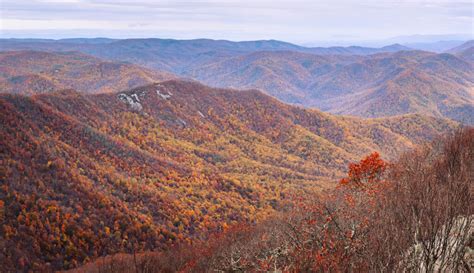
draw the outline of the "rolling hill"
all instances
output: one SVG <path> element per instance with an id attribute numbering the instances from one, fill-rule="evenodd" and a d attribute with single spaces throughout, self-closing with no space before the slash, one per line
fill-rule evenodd
<path id="1" fill-rule="evenodd" d="M 242 91 L 210 88 L 197 83 L 173 80 L 141 87 L 118 93 L 88 94 L 67 90 L 29 96 L 0 94 L 1 181 L 0 194 L 4 241 L 0 239 L 2 270 L 54 270 L 71 268 L 95 258 L 109 254 L 163 248 L 178 242 L 204 239 L 209 232 L 219 231 L 239 222 L 258 222 L 279 209 L 281 202 L 300 192 L 320 192 L 342 176 L 347 163 L 377 149 L 388 160 L 401 152 L 438 135 L 452 130 L 457 124 L 448 120 L 413 114 L 388 118 L 366 119 L 337 116 L 285 104 L 256 90 Z"/>
<path id="2" fill-rule="evenodd" d="M 200 66 L 184 72 L 184 76 L 196 79 L 212 86 L 238 88 L 255 88 L 266 91 L 269 94 L 286 102 L 302 104 L 307 100 L 308 94 L 308 89 L 313 81 L 324 75 L 329 74 L 338 68 L 364 59 L 364 57 L 352 55 L 348 56 L 336 55 L 327 55 L 327 56 L 288 51 L 279 51 L 275 52 L 258 52 L 226 59 L 222 61 Z"/>
<path id="3" fill-rule="evenodd" d="M 474 107 L 473 90 L 474 78 L 472 52 L 469 42 L 447 53 L 439 54 L 413 50 L 396 44 L 382 48 L 345 47 L 311 48 L 273 40 L 241 42 L 203 39 L 189 40 L 155 39 L 136 39 L 114 40 L 110 39 L 26 40 L 8 39 L 2 41 L 1 50 L 34 48 L 49 51 L 76 51 L 113 61 L 107 65 L 89 56 L 79 57 L 78 53 L 55 53 L 51 60 L 31 60 L 31 65 L 25 65 L 33 53 L 28 51 L 21 53 L 4 52 L 10 61 L 4 60 L 2 86 L 16 92 L 21 89 L 32 90 L 47 90 L 70 88 L 85 92 L 121 90 L 172 77 L 164 72 L 156 72 L 148 69 L 157 69 L 200 81 L 210 86 L 241 89 L 259 89 L 285 102 L 318 108 L 326 112 L 364 117 L 382 117 L 413 113 L 449 118 L 473 125 Z M 34 63 L 59 64 L 70 62 L 72 72 L 62 72 L 55 79 L 55 70 L 48 66 L 48 73 L 35 73 Z M 116 63 L 124 61 L 149 68 L 141 68 L 130 64 Z M 15 70 L 25 72 L 19 75 L 13 74 Z M 83 72 L 74 70 L 72 66 L 78 67 Z M 77 55 L 74 57 L 65 57 L 69 54 Z M 86 67 L 88 62 L 94 67 Z"/>
<path id="4" fill-rule="evenodd" d="M 316 107 L 324 111 L 339 114 L 347 114 L 364 117 L 381 117 L 412 113 L 418 113 L 450 118 L 473 125 L 474 107 L 474 70 L 471 62 L 447 53 L 438 54 L 420 51 L 401 51 L 394 53 L 384 53 L 365 56 L 356 56 L 330 55 L 324 56 L 293 52 L 259 52 L 231 58 L 186 71 L 185 75 L 213 86 L 240 88 L 258 88 L 284 101 L 311 107 Z"/>
<path id="5" fill-rule="evenodd" d="M 51 91 L 70 88 L 87 93 L 114 92 L 120 91 L 155 82 L 172 79 L 177 77 L 170 73 L 161 71 L 147 69 L 131 64 L 120 62 L 114 62 L 106 61 L 78 52 L 54 52 L 26 51 L 11 51 L 7 52 L 0 52 L 0 92 L 22 94 L 31 94 L 51 92 Z"/>
<path id="6" fill-rule="evenodd" d="M 364 117 L 382 117 L 413 113 L 449 118 L 469 124 L 474 124 L 474 72 L 472 58 L 472 47 L 468 42 L 446 53 L 439 54 L 413 50 L 406 51 L 404 47 L 396 45 L 378 49 L 355 47 L 307 48 L 275 40 L 265 41 L 235 42 L 203 39 L 194 40 L 142 39 L 113 40 L 108 39 L 74 39 L 70 40 L 4 40 L 3 49 L 36 47 L 41 50 L 57 50 L 61 52 L 48 52 L 20 51 L 0 53 L 1 62 L 0 87 L 8 92 L 20 92 L 31 93 L 70 88 L 83 92 L 106 92 L 124 90 L 145 84 L 172 78 L 174 73 L 179 76 L 197 80 L 214 87 L 245 89 L 259 89 L 285 102 L 318 108 L 326 112 Z M 106 61 L 84 54 L 89 54 L 113 61 Z M 76 50 L 84 53 L 63 52 L 66 50 Z"/>
<path id="7" fill-rule="evenodd" d="M 322 90 L 325 98 L 314 103 L 323 110 L 340 114 L 349 114 L 366 117 L 375 117 L 388 116 L 409 113 L 420 113 L 435 116 L 443 116 L 470 124 L 474 124 L 474 85 L 474 76 L 472 63 L 466 62 L 450 54 L 428 54 L 421 52 L 401 52 L 388 56 L 379 56 L 371 60 L 366 60 L 358 64 L 345 67 L 328 77 L 329 83 L 314 86 L 312 90 Z M 335 96 L 323 91 L 336 90 L 341 94 Z M 364 75 L 360 76 L 359 71 L 353 68 L 357 65 Z M 349 86 L 349 82 L 354 82 L 353 86 Z M 322 93 L 316 91 L 316 97 Z"/>
<path id="8" fill-rule="evenodd" d="M 122 40 L 102 39 L 67 39 L 59 40 L 11 39 L 0 39 L 0 51 L 15 50 L 67 51 L 78 51 L 101 58 L 116 61 L 126 61 L 150 68 L 168 71 L 176 74 L 180 74 L 185 71 L 208 63 L 212 63 L 229 57 L 233 57 L 259 51 L 289 51 L 325 55 L 365 55 L 386 52 L 395 52 L 409 48 L 396 44 L 380 48 L 371 48 L 355 46 L 347 47 L 305 47 L 277 40 L 269 40 L 234 42 L 223 40 L 200 39 L 190 40 L 158 39 L 148 39 L 126 39 Z"/>

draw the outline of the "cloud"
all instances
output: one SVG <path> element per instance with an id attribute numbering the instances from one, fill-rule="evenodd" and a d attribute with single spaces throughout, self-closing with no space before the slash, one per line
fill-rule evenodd
<path id="1" fill-rule="evenodd" d="M 279 0 L 242 0 L 238 1 L 194 0 L 157 1 L 147 0 L 130 1 L 125 0 L 2 0 L 2 8 L 1 29 L 6 30 L 47 30 L 88 29 L 91 35 L 105 31 L 122 30 L 122 35 L 126 37 L 127 30 L 138 31 L 144 35 L 162 33 L 178 38 L 190 36 L 242 40 L 265 38 L 273 38 L 294 41 L 309 41 L 349 37 L 371 39 L 376 39 L 399 35 L 414 34 L 441 34 L 459 32 L 472 33 L 472 3 L 468 1 L 434 0 L 427 1 L 423 0 L 326 0 L 322 1 L 306 0 L 283 1 Z"/>

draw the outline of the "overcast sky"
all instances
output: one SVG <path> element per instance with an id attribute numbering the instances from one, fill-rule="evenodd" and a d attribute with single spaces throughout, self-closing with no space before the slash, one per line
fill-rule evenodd
<path id="1" fill-rule="evenodd" d="M 1 0 L 1 37 L 36 37 L 41 36 L 46 38 L 77 37 L 92 37 L 103 36 L 119 38 L 130 37 L 205 38 L 240 40 L 276 39 L 300 43 L 306 43 L 315 41 L 362 40 L 378 40 L 400 35 L 429 34 L 448 34 L 459 33 L 473 35 L 473 0 L 298 0 L 289 1 L 267 0 L 231 0 L 227 1 L 207 0 L 168 1 L 162 0 L 18 0 Z"/>

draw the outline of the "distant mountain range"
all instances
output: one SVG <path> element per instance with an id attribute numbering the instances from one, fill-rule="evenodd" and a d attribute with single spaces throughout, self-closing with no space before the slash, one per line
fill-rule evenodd
<path id="1" fill-rule="evenodd" d="M 88 82 L 80 80 L 81 76 L 77 73 L 76 84 L 56 84 L 61 79 L 66 80 L 71 73 L 62 74 L 54 80 L 32 70 L 26 71 L 22 62 L 21 54 L 17 53 L 19 61 L 10 63 L 2 70 L 15 72 L 3 73 L 2 90 L 20 90 L 23 86 L 37 87 L 49 90 L 68 87 L 87 92 L 117 91 L 147 83 L 175 77 L 182 77 L 197 80 L 212 86 L 242 89 L 257 88 L 285 102 L 298 104 L 309 107 L 316 107 L 327 112 L 365 117 L 381 117 L 412 113 L 419 113 L 449 118 L 470 124 L 474 124 L 474 90 L 473 48 L 471 40 L 442 54 L 412 50 L 399 44 L 380 48 L 346 47 L 310 48 L 273 40 L 241 42 L 203 39 L 190 40 L 152 39 L 137 39 L 119 40 L 100 38 L 96 39 L 69 39 L 61 40 L 9 39 L 1 40 L 1 50 L 39 50 L 53 52 L 77 51 L 115 63 L 119 62 L 123 68 L 108 71 L 109 80 L 97 81 L 102 70 L 96 67 L 97 78 Z M 46 63 L 31 56 L 30 62 L 50 70 L 47 66 L 53 63 L 60 65 L 66 61 L 63 53 Z M 83 62 L 106 62 L 83 55 Z M 148 68 L 123 64 L 123 61 Z"/>
<path id="2" fill-rule="evenodd" d="M 420 51 L 402 51 L 394 53 L 384 53 L 365 56 L 317 55 L 295 52 L 259 52 L 229 58 L 217 62 L 199 66 L 183 73 L 187 76 L 214 86 L 241 88 L 258 88 L 286 102 L 295 103 L 339 114 L 347 114 L 365 117 L 377 117 L 411 113 L 422 113 L 437 116 L 442 116 L 472 124 L 474 123 L 474 69 L 472 61 L 473 47 L 465 47 L 454 55 L 445 53 L 439 54 Z"/>
<path id="3" fill-rule="evenodd" d="M 91 93 L 110 92 L 127 89 L 151 83 L 174 78 L 176 77 L 167 72 L 147 69 L 139 66 L 127 63 L 106 61 L 87 55 L 77 52 L 64 52 L 56 53 L 33 51 L 10 51 L 8 52 L 0 52 L 0 88 L 3 92 L 23 94 L 31 94 L 44 93 L 56 90 L 67 89 L 71 88 L 86 93 Z"/>
<path id="4" fill-rule="evenodd" d="M 407 43 L 403 45 L 413 49 L 433 52 L 440 53 L 444 52 L 460 45 L 466 42 L 466 40 L 446 40 L 448 41 L 441 40 L 443 41 L 431 42 Z"/>
<path id="5" fill-rule="evenodd" d="M 6 236 L 0 242 L 2 248 L 0 269 L 17 268 L 19 263 L 32 270 L 63 269 L 74 267 L 90 259 L 118 252 L 156 250 L 180 242 L 198 239 L 238 222 L 254 222 L 274 212 L 288 195 L 300 192 L 318 192 L 333 185 L 333 181 L 342 176 L 347 163 L 375 150 L 380 151 L 384 158 L 393 158 L 402 151 L 454 129 L 457 124 L 448 120 L 414 114 L 389 118 L 367 119 L 333 116 L 319 111 L 287 105 L 258 91 L 241 91 L 210 88 L 197 83 L 173 80 L 137 88 L 128 91 L 94 95 L 68 90 L 30 96 L 0 94 L 0 139 L 1 159 L 6 186 L 0 187 L 0 195 L 6 201 L 3 225 Z"/>
<path id="6" fill-rule="evenodd" d="M 72 39 L 52 40 L 42 39 L 38 40 L 32 39 L 0 39 L 1 44 L 0 50 L 36 50 L 59 51 L 80 51 L 95 56 L 111 60 L 126 61 L 146 66 L 150 68 L 161 69 L 179 73 L 187 68 L 225 57 L 234 56 L 257 51 L 292 51 L 324 55 L 333 55 L 337 54 L 350 55 L 364 55 L 385 52 L 393 52 L 410 49 L 397 44 L 378 48 L 372 48 L 355 46 L 345 47 L 304 47 L 289 43 L 275 40 L 264 40 L 258 41 L 236 42 L 221 40 L 202 39 L 190 40 L 156 39 L 133 39 L 119 40 L 99 38 L 97 39 Z"/>

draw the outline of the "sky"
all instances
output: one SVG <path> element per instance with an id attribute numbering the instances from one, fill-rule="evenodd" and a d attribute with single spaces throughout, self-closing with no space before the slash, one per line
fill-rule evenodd
<path id="1" fill-rule="evenodd" d="M 269 0 L 230 0 L 226 1 L 208 0 L 178 0 L 172 1 L 156 0 L 1 0 L 0 28 L 2 37 L 66 38 L 75 37 L 99 37 L 122 38 L 151 37 L 187 39 L 200 38 L 224 39 L 237 41 L 248 40 L 275 39 L 304 44 L 320 41 L 366 41 L 387 39 L 391 37 L 413 35 L 440 35 L 457 34 L 472 36 L 474 31 L 473 18 L 474 0 L 315 0 L 295 0 L 291 1 Z"/>

